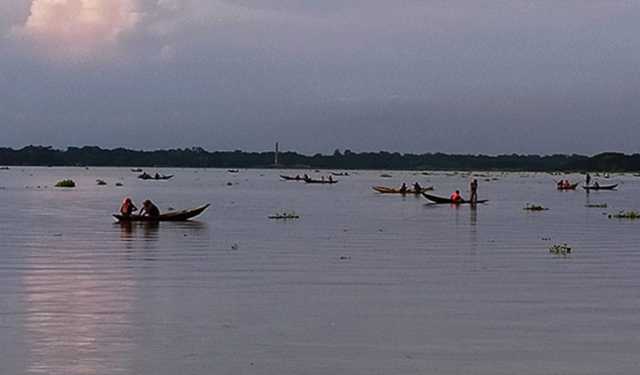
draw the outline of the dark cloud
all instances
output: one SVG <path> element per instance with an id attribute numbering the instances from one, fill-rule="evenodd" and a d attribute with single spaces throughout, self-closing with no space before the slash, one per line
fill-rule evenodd
<path id="1" fill-rule="evenodd" d="M 397 1 L 332 1 L 314 2 L 289 0 L 191 1 L 154 0 L 126 1 L 134 7 L 135 18 L 119 18 L 98 29 L 97 40 L 88 41 L 82 58 L 67 58 L 45 48 L 61 41 L 49 38 L 36 40 L 24 30 L 30 13 L 22 1 L 9 0 L 0 20 L 5 37 L 0 42 L 0 128 L 5 146 L 39 143 L 59 146 L 89 144 L 151 148 L 199 145 L 212 149 L 267 149 L 278 139 L 288 147 L 307 152 L 330 151 L 334 149 L 471 152 L 596 152 L 604 150 L 637 151 L 633 139 L 640 135 L 638 100 L 640 96 L 640 45 L 638 20 L 640 6 L 624 2 L 557 2 Z M 120 28 L 110 35 L 111 25 Z"/>

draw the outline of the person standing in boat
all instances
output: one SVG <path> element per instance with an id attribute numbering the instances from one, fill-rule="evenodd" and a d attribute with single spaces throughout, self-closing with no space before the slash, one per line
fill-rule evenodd
<path id="1" fill-rule="evenodd" d="M 407 187 L 405 183 L 403 182 L 399 190 L 403 194 L 407 192 Z"/>
<path id="2" fill-rule="evenodd" d="M 156 217 L 160 215 L 160 211 L 159 211 L 158 207 L 149 200 L 145 200 L 142 205 L 142 209 L 140 211 L 140 215 L 145 216 L 152 217 Z"/>
<path id="3" fill-rule="evenodd" d="M 591 177 L 589 173 L 587 173 L 586 176 L 586 185 L 589 186 L 591 181 Z"/>
<path id="4" fill-rule="evenodd" d="M 128 197 L 124 199 L 120 208 L 120 213 L 124 216 L 131 216 L 133 212 L 137 211 L 137 207 L 133 204 L 132 200 Z"/>
<path id="5" fill-rule="evenodd" d="M 470 185 L 470 202 L 472 203 L 476 203 L 477 201 L 477 193 L 478 183 L 477 179 L 474 178 L 471 182 Z"/>

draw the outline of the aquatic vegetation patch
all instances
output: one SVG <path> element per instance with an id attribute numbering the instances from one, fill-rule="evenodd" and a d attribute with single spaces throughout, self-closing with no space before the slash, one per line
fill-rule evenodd
<path id="1" fill-rule="evenodd" d="M 64 188 L 74 188 L 76 185 L 74 181 L 70 179 L 59 180 L 55 185 L 55 187 Z"/>
<path id="2" fill-rule="evenodd" d="M 570 247 L 565 243 L 566 244 L 557 244 L 550 247 L 549 250 L 550 253 L 556 255 L 561 255 L 565 256 L 572 253 L 572 248 Z"/>
<path id="3" fill-rule="evenodd" d="M 547 208 L 546 208 L 541 205 L 539 205 L 527 203 L 523 210 L 532 211 L 545 211 L 549 209 Z"/>
<path id="4" fill-rule="evenodd" d="M 640 212 L 636 211 L 626 211 L 622 210 L 615 214 L 609 214 L 608 216 L 609 218 L 626 219 L 630 219 L 634 220 L 636 219 L 640 219 Z"/>

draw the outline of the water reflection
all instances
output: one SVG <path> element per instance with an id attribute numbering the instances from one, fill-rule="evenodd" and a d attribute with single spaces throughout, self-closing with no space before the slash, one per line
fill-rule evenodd
<path id="1" fill-rule="evenodd" d="M 130 241 L 137 238 L 140 231 L 142 234 L 142 238 L 147 241 L 157 241 L 158 237 L 158 232 L 160 224 L 159 222 L 120 222 L 115 224 L 120 226 L 120 239 L 126 241 Z"/>
<path id="2" fill-rule="evenodd" d="M 50 255 L 43 253 L 41 257 L 33 257 L 22 274 L 22 283 L 24 287 L 24 329 L 27 340 L 30 344 L 27 364 L 29 373 L 81 375 L 103 373 L 129 373 L 129 365 L 124 358 L 135 347 L 129 333 L 132 324 L 131 315 L 134 297 L 137 286 L 130 269 L 111 263 L 106 263 L 98 257 L 85 257 L 82 262 L 69 263 Z M 106 361 L 95 360 L 106 354 L 113 358 L 123 358 L 122 361 Z M 74 248 L 78 244 L 68 243 L 66 248 Z M 114 279 L 119 280 L 117 284 L 112 283 Z"/>
<path id="3" fill-rule="evenodd" d="M 471 204 L 470 207 L 470 225 L 472 226 L 476 226 L 477 224 L 477 204 Z"/>

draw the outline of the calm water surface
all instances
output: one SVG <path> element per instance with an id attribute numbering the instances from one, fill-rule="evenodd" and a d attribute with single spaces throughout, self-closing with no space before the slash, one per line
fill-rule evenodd
<path id="1" fill-rule="evenodd" d="M 480 196 L 492 201 L 475 209 L 467 206 L 431 205 L 424 198 L 385 196 L 371 191 L 371 185 L 399 185 L 402 180 L 436 186 L 436 193 L 447 195 L 455 188 L 466 189 L 469 177 L 444 173 L 389 172 L 393 178 L 380 178 L 380 171 L 355 172 L 331 186 L 279 181 L 277 170 L 243 170 L 233 175 L 224 170 L 167 169 L 160 172 L 176 176 L 170 181 L 140 181 L 127 169 L 89 168 L 13 168 L 0 174 L 0 374 L 560 374 L 639 374 L 640 366 L 640 221 L 611 220 L 602 214 L 624 209 L 639 209 L 640 177 L 612 176 L 621 186 L 618 192 L 557 192 L 549 174 L 491 174 L 498 180 L 480 180 Z M 194 207 L 209 201 L 213 206 L 194 222 L 129 225 L 115 224 L 111 216 L 126 195 L 138 202 L 149 197 L 162 209 Z M 285 208 L 301 215 L 300 220 L 279 222 L 266 217 Z M 566 257 L 549 254 L 550 245 L 567 242 L 574 252 Z M 57 179 L 74 178 L 79 187 L 69 190 L 51 188 Z M 541 204 L 551 209 L 544 212 L 523 212 L 526 202 Z M 608 209 L 584 207 L 590 203 L 608 203 Z M 108 186 L 96 186 L 96 177 L 108 181 Z"/>

